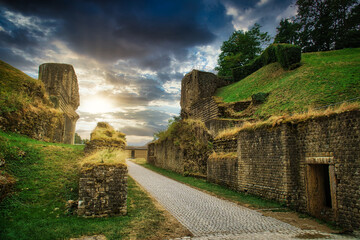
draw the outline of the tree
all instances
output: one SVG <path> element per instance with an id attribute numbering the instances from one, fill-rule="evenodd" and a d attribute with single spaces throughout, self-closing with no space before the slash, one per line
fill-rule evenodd
<path id="1" fill-rule="evenodd" d="M 286 43 L 290 44 L 299 45 L 300 43 L 299 34 L 300 24 L 294 21 L 294 19 L 287 19 L 287 18 L 281 20 L 278 27 L 275 29 L 277 29 L 277 33 L 274 40 L 275 43 Z"/>
<path id="2" fill-rule="evenodd" d="M 232 72 L 231 69 L 238 66 L 242 66 L 248 63 L 252 60 L 257 56 L 261 54 L 262 50 L 268 45 L 270 41 L 270 37 L 267 32 L 261 32 L 260 30 L 261 26 L 259 24 L 255 24 L 249 31 L 244 31 L 240 30 L 233 32 L 229 39 L 226 41 L 224 41 L 221 47 L 221 53 L 218 59 L 218 66 L 214 69 L 218 71 L 218 76 L 232 76 Z"/>
<path id="3" fill-rule="evenodd" d="M 298 11 L 296 20 L 300 25 L 301 27 L 299 31 L 301 45 L 304 52 L 313 51 L 323 51 L 356 46 L 356 44 L 353 40 L 354 37 L 359 37 L 360 26 L 359 11 L 359 2 L 356 0 L 297 0 L 296 4 L 298 8 Z"/>
<path id="4" fill-rule="evenodd" d="M 74 143 L 77 144 L 82 144 L 82 140 L 80 136 L 80 134 L 79 136 L 76 132 L 74 138 Z"/>

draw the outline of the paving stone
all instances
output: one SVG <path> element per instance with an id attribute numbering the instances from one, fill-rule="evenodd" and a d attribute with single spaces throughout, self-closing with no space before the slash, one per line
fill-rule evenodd
<path id="1" fill-rule="evenodd" d="M 289 224 L 270 217 L 264 216 L 258 212 L 236 204 L 232 202 L 220 199 L 163 176 L 138 165 L 128 161 L 128 169 L 130 176 L 136 180 L 141 185 L 169 212 L 194 235 L 191 239 L 201 240 L 210 239 L 218 240 L 223 239 L 294 239 L 303 234 L 320 234 L 324 235 L 324 239 L 351 239 L 348 237 L 308 230 L 302 230 Z M 190 239 L 186 236 L 184 239 Z"/>

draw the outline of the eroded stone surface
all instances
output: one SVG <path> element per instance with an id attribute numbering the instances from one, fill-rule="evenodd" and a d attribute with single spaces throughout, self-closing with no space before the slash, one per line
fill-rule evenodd
<path id="1" fill-rule="evenodd" d="M 46 90 L 55 106 L 61 109 L 64 114 L 65 122 L 64 129 L 64 134 L 62 142 L 70 144 L 74 144 L 74 140 L 76 121 L 78 120 L 79 116 L 75 111 L 78 107 L 80 103 L 79 96 L 79 88 L 77 78 L 73 66 L 68 64 L 50 63 L 45 63 L 39 66 L 39 79 L 44 83 Z"/>
<path id="2" fill-rule="evenodd" d="M 181 98 L 180 102 L 181 108 L 181 114 L 183 118 L 188 118 L 191 110 L 191 106 L 202 99 L 211 97 L 215 92 L 217 88 L 218 88 L 226 85 L 230 83 L 218 77 L 212 73 L 199 71 L 195 70 L 185 75 L 183 79 L 181 85 Z"/>
<path id="3" fill-rule="evenodd" d="M 104 217 L 118 215 L 126 215 L 127 211 L 127 167 L 123 164 L 85 164 L 82 168 L 79 184 L 79 194 L 78 209 L 77 211 L 78 215 L 88 217 Z"/>

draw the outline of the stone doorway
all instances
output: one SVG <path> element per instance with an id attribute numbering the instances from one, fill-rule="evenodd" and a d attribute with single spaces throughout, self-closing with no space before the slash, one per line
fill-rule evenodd
<path id="1" fill-rule="evenodd" d="M 334 218 L 334 214 L 336 210 L 336 198 L 335 187 L 336 183 L 335 181 L 334 166 L 327 164 L 307 164 L 307 184 L 307 202 L 308 212 L 312 215 L 316 217 L 329 220 Z"/>
<path id="2" fill-rule="evenodd" d="M 135 159 L 135 150 L 131 150 L 131 158 L 134 159 Z"/>

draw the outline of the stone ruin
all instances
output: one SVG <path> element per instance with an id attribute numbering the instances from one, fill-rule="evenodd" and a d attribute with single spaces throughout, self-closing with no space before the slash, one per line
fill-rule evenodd
<path id="1" fill-rule="evenodd" d="M 293 209 L 328 221 L 332 221 L 350 231 L 360 229 L 360 196 L 359 185 L 360 179 L 359 138 L 360 110 L 349 110 L 342 113 L 321 116 L 273 125 L 245 129 L 234 135 L 217 138 L 212 142 L 213 152 L 207 160 L 206 165 L 207 171 L 206 175 L 207 181 L 223 185 L 237 191 L 251 194 L 285 203 Z M 225 104 L 220 102 L 213 96 L 217 88 L 226 85 L 225 81 L 210 73 L 194 70 L 182 79 L 181 100 L 181 115 L 183 119 L 197 119 L 203 122 L 211 134 L 215 135 L 222 129 L 242 125 L 244 120 L 239 116 L 231 112 L 250 112 L 267 99 L 267 94 L 259 93 L 252 96 L 252 100 Z M 148 145 L 148 162 L 153 165 L 179 172 L 177 168 L 181 163 L 183 156 L 179 152 L 177 145 L 170 141 L 165 140 L 160 143 L 154 142 Z"/>
<path id="2" fill-rule="evenodd" d="M 229 82 L 223 79 L 216 76 L 215 74 L 207 72 L 203 72 L 198 70 L 193 70 L 193 71 L 185 75 L 182 80 L 181 87 L 181 98 L 180 102 L 181 108 L 181 114 L 182 118 L 187 118 L 191 116 L 191 107 L 198 102 L 205 99 L 211 98 L 214 94 L 216 90 L 221 87 L 225 86 L 229 84 Z"/>
<path id="3" fill-rule="evenodd" d="M 80 103 L 79 98 L 79 88 L 77 78 L 73 66 L 68 64 L 50 63 L 45 63 L 39 66 L 39 79 L 44 83 L 46 90 L 49 95 L 51 100 L 55 106 L 55 107 L 60 109 L 64 113 L 65 123 L 62 130 L 63 132 L 63 136 L 61 142 L 68 144 L 74 144 L 74 137 L 75 133 L 76 121 L 78 120 L 79 116 L 75 111 L 78 107 Z"/>
<path id="4" fill-rule="evenodd" d="M 115 152 L 125 152 L 126 138 L 125 134 L 115 130 L 111 125 L 105 122 L 99 122 L 91 134 L 91 140 L 86 145 L 84 150 L 87 156 L 92 160 L 83 164 L 81 168 L 79 183 L 79 198 L 77 212 L 78 216 L 91 217 L 102 217 L 126 215 L 127 211 L 127 165 L 123 162 L 119 161 L 122 156 L 116 155 L 113 157 L 108 156 Z M 109 161 L 109 158 L 118 160 L 119 162 Z"/>

